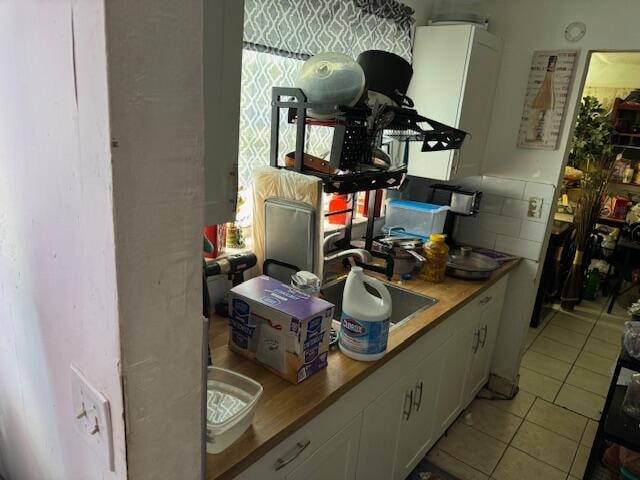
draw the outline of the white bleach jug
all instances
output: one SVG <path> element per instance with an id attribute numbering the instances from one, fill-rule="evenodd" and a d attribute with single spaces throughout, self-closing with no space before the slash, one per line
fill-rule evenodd
<path id="1" fill-rule="evenodd" d="M 364 274 L 362 267 L 352 267 L 346 281 L 343 296 L 339 345 L 342 353 L 354 359 L 364 361 L 373 361 L 382 357 L 386 352 L 392 306 L 392 300 L 389 292 L 382 282 Z M 378 293 L 379 297 L 370 293 L 365 287 L 365 283 Z"/>

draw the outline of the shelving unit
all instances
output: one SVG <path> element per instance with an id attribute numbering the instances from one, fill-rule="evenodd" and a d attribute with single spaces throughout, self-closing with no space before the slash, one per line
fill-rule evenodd
<path id="1" fill-rule="evenodd" d="M 322 181 L 324 193 L 346 194 L 388 188 L 399 188 L 406 177 L 409 149 L 408 142 L 422 142 L 422 152 L 431 152 L 460 149 L 467 133 L 423 116 L 411 108 L 385 105 L 380 107 L 375 114 L 366 106 L 319 105 L 310 103 L 301 88 L 273 87 L 272 92 L 270 165 L 281 169 L 279 153 L 280 119 L 282 109 L 287 109 L 287 123 L 296 127 L 296 143 L 292 170 L 319 177 Z M 333 137 L 329 162 L 331 173 L 303 170 L 307 126 L 333 128 Z M 401 162 L 384 170 L 372 164 L 372 150 L 380 147 L 385 136 L 404 143 L 404 156 Z M 351 207 L 331 214 L 346 214 L 345 237 L 338 245 L 342 249 L 351 245 L 351 230 L 358 196 L 352 195 Z M 365 249 L 375 254 L 372 248 L 375 214 L 375 195 L 370 195 L 367 207 L 367 225 L 365 239 Z M 328 120 L 316 120 L 307 116 L 307 111 L 315 108 L 334 111 L 334 117 Z"/>
<path id="2" fill-rule="evenodd" d="M 617 97 L 614 103 L 612 114 L 612 120 L 614 124 L 613 143 L 617 148 L 623 148 L 640 149 L 640 103 L 631 102 L 627 102 Z"/>
<path id="3" fill-rule="evenodd" d="M 617 361 L 605 403 L 591 450 L 585 473 L 583 478 L 590 478 L 603 452 L 604 440 L 614 442 L 633 451 L 640 451 L 640 421 L 625 414 L 621 409 L 627 387 L 622 385 L 617 385 L 621 370 L 625 368 L 635 372 L 640 372 L 640 360 L 632 359 L 623 348 Z"/>

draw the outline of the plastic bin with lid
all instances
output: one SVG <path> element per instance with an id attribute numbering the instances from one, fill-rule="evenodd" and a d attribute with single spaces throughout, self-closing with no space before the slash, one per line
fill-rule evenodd
<path id="1" fill-rule="evenodd" d="M 447 212 L 451 207 L 413 201 L 394 199 L 388 199 L 386 202 L 386 214 L 384 230 L 388 231 L 397 227 L 403 228 L 407 234 L 414 235 L 426 239 L 433 233 L 442 233 L 446 218 Z"/>

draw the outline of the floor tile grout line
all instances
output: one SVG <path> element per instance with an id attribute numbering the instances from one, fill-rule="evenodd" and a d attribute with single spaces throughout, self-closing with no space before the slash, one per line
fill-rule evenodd
<path id="1" fill-rule="evenodd" d="M 567 363 L 571 363 L 571 362 L 564 359 L 558 358 L 544 352 L 541 352 L 532 348 L 533 344 L 526 350 L 528 351 L 530 350 L 536 353 L 540 354 L 545 355 L 555 360 Z M 569 347 L 570 346 L 561 343 L 549 338 L 550 337 L 542 337 L 559 344 L 565 347 Z M 576 349 L 578 348 L 574 347 L 572 347 Z"/>
<path id="2" fill-rule="evenodd" d="M 555 405 L 562 390 L 563 390 L 564 386 L 568 384 L 567 380 L 570 373 L 576 365 L 578 360 L 584 351 L 586 345 L 598 322 L 602 316 L 604 309 L 604 305 L 600 311 L 596 319 L 591 328 L 586 336 L 585 340 L 579 350 L 578 355 L 574 361 L 571 367 L 567 376 L 560 387 L 554 398 L 553 402 Z M 575 386 L 571 385 L 575 388 L 580 388 Z M 583 389 L 579 390 L 587 391 Z M 567 408 L 563 406 L 559 405 L 565 408 Z M 577 411 L 573 413 L 578 413 Z M 569 409 L 567 410 L 574 411 Z"/>
<path id="3" fill-rule="evenodd" d="M 555 338 L 549 337 L 543 335 L 544 331 L 551 324 L 549 323 L 542 329 L 539 335 L 552 340 L 563 345 L 568 346 L 574 348 L 580 348 L 582 347 L 577 347 L 574 345 L 569 345 L 569 344 Z M 582 334 L 578 332 L 576 332 L 554 324 L 553 326 L 557 328 L 559 328 L 568 332 L 582 336 L 585 336 L 585 344 L 588 337 L 588 335 Z"/>
<path id="4" fill-rule="evenodd" d="M 570 367 L 566 374 L 565 373 L 564 378 L 565 379 L 561 380 L 559 378 L 551 377 L 552 376 L 537 371 L 528 366 L 524 365 L 524 368 L 531 370 L 539 374 L 555 380 L 564 384 L 569 373 L 574 364 L 574 363 L 563 361 L 542 353 L 533 351 L 536 353 L 543 356 L 555 361 L 559 361 L 566 364 L 570 365 Z"/>
<path id="5" fill-rule="evenodd" d="M 489 478 L 491 477 L 491 474 L 487 474 L 483 471 L 479 470 L 478 468 L 471 465 L 465 461 L 457 457 L 456 455 L 452 454 L 441 448 L 436 446 L 437 444 L 432 447 L 433 448 L 437 448 L 449 456 L 460 462 L 470 468 L 476 471 Z M 493 474 L 493 469 L 492 472 Z"/>
<path id="6" fill-rule="evenodd" d="M 570 385 L 575 388 L 577 388 L 586 392 L 591 393 L 598 395 L 597 393 L 591 392 L 585 389 L 572 385 L 567 382 L 568 377 L 575 366 L 578 359 L 584 350 L 585 346 L 592 334 L 595 327 L 602 316 L 604 309 L 604 304 L 600 310 L 596 318 L 589 331 L 586 335 L 581 333 L 570 330 L 560 326 L 554 325 L 558 328 L 562 328 L 575 334 L 585 336 L 585 340 L 579 349 L 578 354 L 573 362 L 563 362 L 571 365 L 567 373 L 562 381 L 531 369 L 529 369 L 541 375 L 546 376 L 557 381 L 561 382 L 560 387 L 556 393 L 552 402 L 551 403 L 560 407 L 567 408 L 562 405 L 558 405 L 556 402 L 562 390 L 565 385 Z M 540 331 L 536 337 L 536 338 L 543 333 L 546 328 L 550 325 L 552 321 L 561 310 L 556 310 L 547 323 Z M 530 350 L 535 352 L 539 354 L 558 361 L 563 361 L 542 353 L 531 349 L 534 342 L 533 341 L 525 351 L 525 353 Z M 554 339 L 551 339 L 563 345 L 570 346 L 566 344 Z M 589 369 L 584 367 L 580 367 L 589 371 L 593 371 Z M 574 412 L 575 414 L 583 415 L 578 412 Z M 572 410 L 568 408 L 566 409 L 573 412 Z M 583 322 L 585 320 L 579 319 Z M 592 372 L 595 373 L 600 373 L 598 372 Z M 527 368 L 526 366 L 523 368 Z"/>
<path id="7" fill-rule="evenodd" d="M 572 460 L 570 469 L 567 477 L 568 479 L 570 475 L 578 455 L 578 453 L 580 449 L 582 437 L 583 437 L 587 427 L 589 423 L 589 419 L 588 417 L 585 423 L 585 425 L 578 441 L 578 444 Z"/>
<path id="8" fill-rule="evenodd" d="M 545 431 L 553 433 L 573 442 L 580 442 L 580 439 L 576 440 L 563 434 L 554 431 L 545 426 L 538 423 L 530 419 L 523 419 L 525 420 L 545 430 Z M 579 415 L 589 421 L 589 417 L 585 417 L 585 416 L 576 412 L 574 412 L 568 409 L 565 409 L 568 411 L 575 414 Z M 552 405 L 562 408 L 566 408 L 553 404 Z M 581 434 L 584 433 L 584 429 Z"/>
<path id="9" fill-rule="evenodd" d="M 562 469 L 543 460 L 539 458 L 534 456 L 530 453 L 523 450 L 515 445 L 511 445 L 512 447 L 522 453 L 523 453 L 533 459 L 538 461 L 559 471 L 567 475 L 567 476 L 570 475 L 571 466 L 573 466 L 573 462 L 571 465 L 568 472 L 567 470 L 566 472 Z"/>
<path id="10" fill-rule="evenodd" d="M 507 445 L 507 446 L 502 453 L 491 473 L 488 478 L 492 478 L 495 472 L 509 447 L 512 446 L 512 443 L 525 421 L 526 417 L 532 409 L 534 404 L 538 397 L 534 394 L 534 399 L 522 418 L 522 420 Z"/>
<path id="11" fill-rule="evenodd" d="M 515 435 L 515 432 L 512 436 L 509 441 L 506 441 L 493 435 L 490 433 L 480 429 L 474 424 L 469 425 L 462 421 L 463 424 L 469 427 L 474 430 L 490 437 L 495 440 L 499 441 L 508 445 L 509 443 Z M 502 410 L 496 407 L 492 407 L 495 409 L 513 416 L 523 421 L 525 419 L 517 415 L 511 413 L 505 410 Z M 466 408 L 462 413 L 466 412 L 467 410 Z M 459 416 L 456 421 L 461 418 Z M 518 425 L 518 429 L 519 427 L 521 425 Z M 517 428 L 516 431 L 517 433 Z"/>
<path id="12" fill-rule="evenodd" d="M 507 410 L 495 407 L 505 413 L 513 415 L 521 420 L 510 440 L 506 442 L 482 430 L 475 425 L 466 425 L 474 430 L 506 445 L 503 451 L 488 477 L 492 479 L 498 467 L 502 461 L 508 448 L 512 447 L 533 459 L 543 463 L 566 475 L 567 480 L 571 478 L 571 471 L 575 462 L 590 421 L 598 421 L 564 406 L 555 403 L 560 392 L 566 384 L 586 392 L 601 396 L 597 393 L 568 383 L 568 378 L 573 369 L 577 366 L 589 372 L 601 375 L 603 374 L 577 364 L 579 356 L 583 353 L 590 338 L 596 338 L 591 336 L 596 326 L 602 317 L 608 303 L 606 300 L 602 305 L 598 314 L 586 335 L 560 326 L 554 326 L 585 337 L 585 341 L 578 347 L 566 344 L 553 338 L 546 337 L 562 345 L 568 346 L 578 349 L 578 354 L 572 362 L 556 358 L 531 348 L 547 327 L 561 310 L 554 310 L 549 316 L 549 320 L 538 330 L 526 348 L 525 353 L 530 350 L 553 360 L 563 362 L 571 366 L 562 381 L 552 377 L 548 377 L 560 383 L 560 388 L 551 402 L 537 395 L 533 395 L 534 399 L 526 410 L 523 417 Z M 567 472 L 536 457 L 514 445 L 513 442 L 524 425 L 525 420 L 549 432 L 554 433 L 576 444 L 576 448 Z M 585 419 L 585 424 L 577 441 L 562 434 L 553 431 L 527 418 L 538 398 L 544 401 L 575 414 Z M 443 450 L 446 454 L 484 476 L 488 474 L 453 455 Z M 538 372 L 531 370 L 540 375 L 549 376 Z M 592 354 L 604 359 L 606 358 L 593 353 Z M 608 343 L 606 340 L 598 339 Z"/>

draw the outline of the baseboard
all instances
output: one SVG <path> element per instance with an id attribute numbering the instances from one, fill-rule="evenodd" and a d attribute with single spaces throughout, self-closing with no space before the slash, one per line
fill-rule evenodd
<path id="1" fill-rule="evenodd" d="M 519 378 L 519 374 L 514 381 L 498 376 L 494 374 L 490 374 L 488 383 L 487 388 L 492 392 L 503 398 L 508 399 L 512 399 L 517 393 L 519 389 L 518 384 Z"/>

